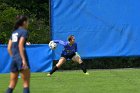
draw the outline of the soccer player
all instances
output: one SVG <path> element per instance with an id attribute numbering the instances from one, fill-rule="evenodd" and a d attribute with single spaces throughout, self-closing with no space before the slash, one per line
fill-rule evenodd
<path id="1" fill-rule="evenodd" d="M 56 65 L 48 75 L 47 73 L 47 76 L 51 76 L 54 72 L 60 68 L 62 64 L 66 62 L 67 59 L 72 59 L 74 61 L 79 63 L 81 68 L 86 75 L 89 75 L 89 72 L 88 74 L 85 66 L 82 60 L 81 59 L 80 55 L 77 53 L 77 43 L 75 43 L 75 39 L 74 35 L 70 35 L 68 38 L 68 41 L 66 42 L 59 40 L 54 40 L 52 41 L 58 44 L 60 44 L 64 46 L 64 48 L 61 54 L 61 58 L 60 59 Z"/>
<path id="2" fill-rule="evenodd" d="M 23 93 L 30 93 L 29 87 L 30 81 L 30 69 L 28 61 L 28 57 L 26 53 L 25 47 L 26 41 L 28 37 L 28 30 L 27 32 L 28 25 L 29 21 L 28 23 L 28 18 L 25 16 L 18 16 L 16 24 L 15 24 L 13 32 L 10 39 L 9 38 L 8 47 L 8 51 L 10 55 L 12 58 L 11 68 L 10 71 L 11 69 L 10 78 L 10 83 L 8 88 L 6 92 L 7 93 L 13 93 L 13 89 L 14 89 L 17 83 L 18 79 L 19 72 L 21 72 L 21 76 L 23 80 Z"/>

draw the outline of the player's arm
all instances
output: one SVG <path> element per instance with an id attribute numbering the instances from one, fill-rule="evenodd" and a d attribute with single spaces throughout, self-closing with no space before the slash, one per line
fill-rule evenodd
<path id="1" fill-rule="evenodd" d="M 8 52 L 10 55 L 11 57 L 12 55 L 12 49 L 11 51 L 12 45 L 12 40 L 10 39 L 8 43 L 8 49 L 7 47 Z"/>
<path id="2" fill-rule="evenodd" d="M 65 42 L 61 40 L 54 40 L 52 41 L 58 44 L 60 44 L 64 46 L 66 45 L 66 42 Z"/>
<path id="3" fill-rule="evenodd" d="M 27 40 L 26 45 L 30 45 L 32 44 L 28 41 Z"/>
<path id="4" fill-rule="evenodd" d="M 19 41 L 19 46 L 18 44 L 19 48 L 20 55 L 21 57 L 23 62 L 26 62 L 24 51 L 24 47 L 25 39 L 24 37 L 21 37 Z"/>
<path id="5" fill-rule="evenodd" d="M 26 58 L 25 58 L 24 45 L 26 40 L 28 36 L 28 34 L 26 30 L 25 32 L 23 32 L 21 36 L 19 41 L 19 45 L 17 46 L 19 46 L 19 50 L 21 58 L 22 58 L 22 62 L 23 64 L 22 63 L 23 69 L 27 69 L 28 68 L 27 65 Z"/>

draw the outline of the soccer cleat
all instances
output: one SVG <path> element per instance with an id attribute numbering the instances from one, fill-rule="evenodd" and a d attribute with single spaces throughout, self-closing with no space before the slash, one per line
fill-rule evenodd
<path id="1" fill-rule="evenodd" d="M 88 71 L 87 73 L 86 71 L 85 75 L 89 75 Z"/>
<path id="2" fill-rule="evenodd" d="M 52 74 L 47 74 L 48 77 L 52 76 L 50 75 Z"/>

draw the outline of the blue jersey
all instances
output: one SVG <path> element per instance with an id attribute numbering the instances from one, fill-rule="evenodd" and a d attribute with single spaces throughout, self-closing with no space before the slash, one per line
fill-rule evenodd
<path id="1" fill-rule="evenodd" d="M 28 37 L 28 33 L 27 30 L 23 29 L 24 28 L 20 28 L 16 30 L 12 33 L 12 35 L 10 39 L 12 40 L 12 48 L 13 58 L 18 57 L 20 57 L 19 46 L 18 48 L 20 38 L 22 37 L 25 38 L 25 44 Z"/>
<path id="2" fill-rule="evenodd" d="M 72 45 L 70 45 L 68 41 L 66 42 L 65 42 L 61 40 L 53 40 L 54 42 L 60 44 L 64 46 L 64 48 L 62 52 L 63 55 L 70 55 L 75 53 L 76 51 L 77 53 L 77 43 L 75 43 Z"/>

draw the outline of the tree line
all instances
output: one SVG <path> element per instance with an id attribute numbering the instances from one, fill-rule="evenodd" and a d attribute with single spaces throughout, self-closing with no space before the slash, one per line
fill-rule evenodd
<path id="1" fill-rule="evenodd" d="M 29 39 L 28 41 L 32 42 L 30 43 L 43 44 L 48 43 L 50 39 L 50 35 L 49 20 L 49 0 L 0 0 L 0 42 L 3 44 L 7 44 L 9 38 L 12 32 L 13 27 L 15 22 L 16 22 L 16 16 L 19 15 L 25 15 L 29 17 L 29 24 L 30 22 L 29 29 Z"/>

